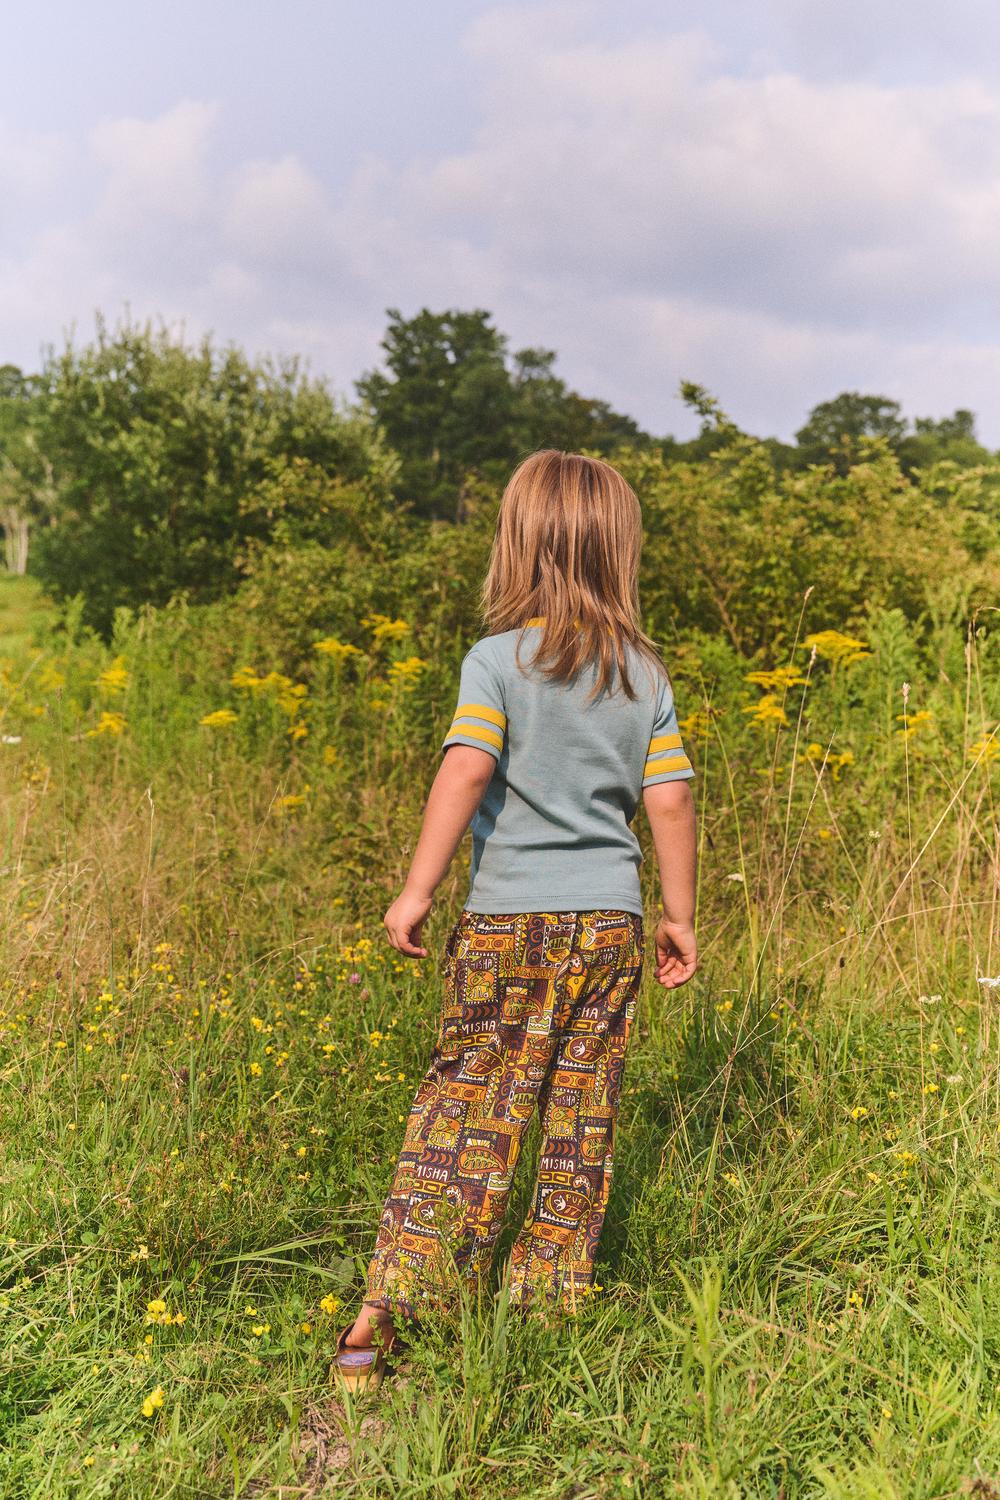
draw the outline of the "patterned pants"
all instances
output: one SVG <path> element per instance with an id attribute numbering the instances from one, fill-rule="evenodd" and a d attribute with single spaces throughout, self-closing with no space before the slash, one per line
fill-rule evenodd
<path id="1" fill-rule="evenodd" d="M 416 1092 L 368 1272 L 367 1303 L 415 1316 L 422 1298 L 446 1303 L 456 1275 L 475 1288 L 490 1272 L 525 1129 L 538 1105 L 543 1142 L 533 1203 L 514 1245 L 509 1265 L 511 1301 L 524 1304 L 536 1297 L 575 1310 L 579 1293 L 589 1290 L 612 1177 L 614 1135 L 624 1061 L 643 961 L 643 918 L 625 911 L 599 911 L 486 915 L 463 911 L 447 940 L 443 964 L 444 1004 L 430 1065 Z"/>

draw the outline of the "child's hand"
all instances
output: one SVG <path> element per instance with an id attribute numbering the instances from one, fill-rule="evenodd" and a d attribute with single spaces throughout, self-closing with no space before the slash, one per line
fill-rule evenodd
<path id="1" fill-rule="evenodd" d="M 686 924 L 677 924 L 662 916 L 657 926 L 655 935 L 656 963 L 654 972 L 657 982 L 668 990 L 677 987 L 688 981 L 696 971 L 698 964 L 697 946 L 693 927 Z"/>
<path id="2" fill-rule="evenodd" d="M 412 895 L 404 889 L 385 914 L 384 923 L 390 942 L 394 948 L 406 956 L 421 958 L 427 956 L 427 950 L 419 945 L 421 927 L 431 908 L 432 898 Z"/>

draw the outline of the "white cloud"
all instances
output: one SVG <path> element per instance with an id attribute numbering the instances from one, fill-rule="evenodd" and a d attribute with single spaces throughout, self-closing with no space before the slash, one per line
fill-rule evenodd
<path id="1" fill-rule="evenodd" d="M 513 341 L 557 348 L 565 376 L 588 394 L 604 396 L 657 430 L 692 430 L 675 397 L 681 377 L 704 382 L 748 426 L 789 436 L 815 402 L 851 387 L 897 396 L 911 413 L 939 414 L 965 404 L 979 411 L 983 436 L 1000 444 L 997 378 L 1000 361 L 1000 83 L 966 74 L 934 82 L 813 77 L 772 61 L 753 74 L 734 70 L 719 44 L 700 28 L 615 41 L 595 36 L 595 5 L 539 5 L 489 11 L 467 31 L 468 64 L 479 86 L 476 128 L 465 148 L 399 167 L 360 153 L 345 187 L 333 192 L 320 164 L 277 147 L 272 156 L 224 160 L 219 107 L 189 98 L 153 119 L 108 119 L 92 130 L 83 154 L 70 138 L 0 137 L 0 183 L 12 178 L 47 208 L 35 233 L 0 262 L 0 314 L 15 344 L 51 336 L 74 318 L 85 336 L 93 308 L 183 319 L 192 336 L 209 327 L 254 349 L 305 353 L 344 388 L 377 358 L 385 307 L 486 306 Z M 769 0 L 776 14 L 792 0 Z"/>
<path id="2" fill-rule="evenodd" d="M 211 132 L 219 112 L 214 104 L 185 99 L 155 119 L 123 118 L 103 121 L 91 131 L 90 144 L 95 160 L 106 172 L 97 215 L 115 223 L 121 217 L 133 225 L 151 213 L 158 220 L 196 221 L 207 213 L 211 193 L 208 156 Z"/>

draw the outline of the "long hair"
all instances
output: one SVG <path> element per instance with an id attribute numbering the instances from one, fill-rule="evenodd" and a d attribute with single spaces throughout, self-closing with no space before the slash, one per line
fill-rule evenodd
<path id="1" fill-rule="evenodd" d="M 615 689 L 615 677 L 628 698 L 637 696 L 629 675 L 626 650 L 629 646 L 659 674 L 667 674 L 654 642 L 642 631 L 639 612 L 638 571 L 642 540 L 641 508 L 634 491 L 618 471 L 599 459 L 544 448 L 522 461 L 510 478 L 501 501 L 489 566 L 482 588 L 481 608 L 490 635 L 543 622 L 533 664 L 550 679 L 568 680 L 589 663 L 597 664 L 597 677 L 590 697 Z"/>

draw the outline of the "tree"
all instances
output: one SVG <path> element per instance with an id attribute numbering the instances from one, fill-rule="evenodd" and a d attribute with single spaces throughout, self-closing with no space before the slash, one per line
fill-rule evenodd
<path id="1" fill-rule="evenodd" d="M 902 465 L 907 472 L 943 461 L 953 462 L 965 468 L 990 463 L 991 453 L 980 444 L 976 435 L 976 415 L 968 409 L 958 408 L 952 416 L 939 419 L 919 418 L 915 420 L 913 434 L 907 436 L 901 446 L 900 456 Z"/>
<path id="2" fill-rule="evenodd" d="M 163 330 L 127 323 L 111 334 L 100 320 L 96 342 L 80 350 L 50 351 L 39 379 L 38 445 L 51 467 L 55 524 L 38 535 L 31 569 L 57 598 L 83 593 L 85 622 L 106 633 L 117 606 L 162 602 L 182 591 L 194 602 L 217 598 L 240 582 L 240 557 L 249 536 L 266 534 L 267 514 L 244 503 L 281 458 L 303 457 L 348 480 L 365 475 L 377 444 L 369 422 L 339 411 L 326 385 L 302 378 L 296 362 L 251 364 L 237 348 L 216 349 L 209 338 L 193 349 Z"/>
<path id="3" fill-rule="evenodd" d="M 36 381 L 9 364 L 0 367 L 0 530 L 3 536 L 5 566 L 9 573 L 24 574 L 27 570 L 30 537 L 33 526 L 49 517 L 53 503 L 51 467 L 40 449 L 38 432 L 40 404 Z"/>
<path id="4" fill-rule="evenodd" d="M 357 382 L 357 389 L 401 459 L 401 493 L 419 514 L 453 515 L 463 473 L 492 460 L 508 463 L 516 448 L 513 392 L 505 361 L 506 340 L 491 324 L 489 312 L 451 310 L 437 315 L 425 308 L 415 317 L 406 321 L 397 309 L 388 309 L 389 325 L 382 341 L 389 373 L 370 371 Z"/>
<path id="5" fill-rule="evenodd" d="M 845 392 L 830 400 L 819 404 L 812 409 L 805 424 L 795 435 L 802 465 L 832 463 L 838 473 L 844 474 L 857 459 L 863 440 L 882 437 L 896 450 L 906 435 L 907 427 L 898 402 L 884 396 L 866 395 L 856 392 Z"/>
<path id="6" fill-rule="evenodd" d="M 513 360 L 512 380 L 515 393 L 515 427 L 521 453 L 552 446 L 571 453 L 585 450 L 605 454 L 624 444 L 647 446 L 651 440 L 631 417 L 616 412 L 607 402 L 581 396 L 569 389 L 564 381 L 553 372 L 556 352 L 538 348 L 528 348 L 515 353 Z"/>
<path id="7" fill-rule="evenodd" d="M 607 452 L 622 442 L 649 443 L 633 419 L 616 412 L 605 402 L 577 395 L 554 372 L 555 352 L 531 347 L 508 357 L 507 338 L 492 325 L 488 311 L 433 313 L 426 308 L 408 321 L 395 309 L 388 309 L 389 325 L 382 343 L 388 372 L 371 371 L 356 383 L 358 392 L 401 459 L 400 495 L 420 516 L 459 517 L 467 478 L 474 473 L 501 484 L 518 459 L 540 447 Z"/>

